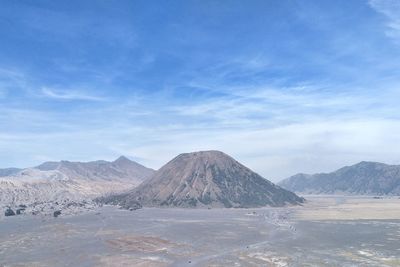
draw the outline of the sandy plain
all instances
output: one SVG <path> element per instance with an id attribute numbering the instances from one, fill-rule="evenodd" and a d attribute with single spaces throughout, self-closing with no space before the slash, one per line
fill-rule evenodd
<path id="1" fill-rule="evenodd" d="M 391 197 L 352 196 L 326 196 L 308 195 L 304 196 L 308 201 L 303 207 L 297 210 L 295 217 L 300 220 L 400 220 L 400 197 L 393 196 Z"/>
<path id="2" fill-rule="evenodd" d="M 303 207 L 249 209 L 161 209 L 149 208 L 133 211 L 121 210 L 115 207 L 106 206 L 91 212 L 72 216 L 62 216 L 58 218 L 33 216 L 20 216 L 3 218 L 0 222 L 0 266 L 152 266 L 299 266 L 400 266 L 400 199 L 394 198 L 375 199 L 370 197 L 306 196 L 308 200 Z"/>

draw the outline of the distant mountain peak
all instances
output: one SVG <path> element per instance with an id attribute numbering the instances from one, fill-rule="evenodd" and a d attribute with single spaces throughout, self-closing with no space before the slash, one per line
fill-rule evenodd
<path id="1" fill-rule="evenodd" d="M 331 173 L 321 173 L 310 175 L 297 174 L 281 181 L 279 185 L 288 190 L 308 194 L 347 194 L 370 195 L 396 195 L 400 194 L 400 165 L 388 165 L 383 163 L 367 161 L 361 161 L 359 163 L 341 168 Z"/>
<path id="2" fill-rule="evenodd" d="M 114 159 L 114 163 L 129 162 L 133 162 L 125 156 L 123 155 L 122 155 L 119 157 L 115 160 Z"/>
<path id="3" fill-rule="evenodd" d="M 217 150 L 205 150 L 201 151 L 197 151 L 193 152 L 183 153 L 177 156 L 184 155 L 201 156 L 212 155 L 224 155 L 228 156 L 228 155 L 221 151 Z"/>
<path id="4" fill-rule="evenodd" d="M 384 165 L 386 164 L 370 161 L 362 161 L 358 163 L 351 166 L 355 166 L 370 165 Z"/>
<path id="5" fill-rule="evenodd" d="M 179 154 L 175 159 L 183 159 L 195 161 L 200 161 L 205 160 L 211 162 L 225 161 L 229 161 L 234 160 L 233 158 L 223 152 L 216 150 L 208 150 L 206 151 L 199 151 Z"/>
<path id="6" fill-rule="evenodd" d="M 34 168 L 44 171 L 54 170 L 62 163 L 60 162 L 52 161 L 49 161 L 45 162 L 41 164 Z"/>

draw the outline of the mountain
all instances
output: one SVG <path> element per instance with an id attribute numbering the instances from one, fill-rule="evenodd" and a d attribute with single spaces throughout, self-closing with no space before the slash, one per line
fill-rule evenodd
<path id="1" fill-rule="evenodd" d="M 11 175 L 18 173 L 18 172 L 22 170 L 18 168 L 6 168 L 4 169 L 0 169 L 0 177 L 3 177 Z"/>
<path id="2" fill-rule="evenodd" d="M 329 173 L 323 173 L 311 175 L 305 174 L 297 174 L 282 181 L 278 184 L 284 188 L 296 192 L 310 194 L 346 194 L 369 195 L 400 195 L 400 165 L 388 165 L 381 163 L 364 161 L 354 165 L 344 167 L 336 171 Z"/>
<path id="3" fill-rule="evenodd" d="M 301 204 L 304 200 L 293 193 L 279 187 L 257 174 L 222 152 L 216 151 L 200 151 L 202 152 L 187 153 L 179 155 L 173 159 L 156 172 L 153 176 L 128 193 L 108 197 L 102 200 L 110 204 L 118 204 L 126 208 L 133 206 L 141 205 L 151 207 L 250 207 L 273 206 L 282 206 L 286 204 Z"/>
<path id="4" fill-rule="evenodd" d="M 97 197 L 101 195 L 125 191 L 134 187 L 153 174 L 154 170 L 145 167 L 124 157 L 121 157 L 112 162 L 105 161 L 79 162 L 62 161 L 58 162 L 46 162 L 36 167 L 23 169 L 4 177 L 0 177 L 0 204 L 6 205 L 23 204 L 52 201 L 75 200 Z"/>
<path id="5" fill-rule="evenodd" d="M 138 184 L 153 174 L 154 170 L 145 167 L 123 156 L 112 162 L 108 162 L 102 160 L 90 162 L 71 162 L 67 161 L 55 162 L 46 162 L 34 168 L 44 171 L 59 171 L 72 179 L 81 179 L 97 181 L 101 180 L 108 181 L 122 180 L 125 181 L 127 180 L 132 183 Z"/>

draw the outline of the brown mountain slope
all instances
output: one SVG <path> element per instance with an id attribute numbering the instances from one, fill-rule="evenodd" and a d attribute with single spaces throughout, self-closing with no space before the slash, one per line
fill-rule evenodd
<path id="1" fill-rule="evenodd" d="M 277 186 L 255 173 L 232 158 L 222 152 L 216 151 L 201 151 L 203 152 L 186 153 L 178 156 L 165 165 L 150 178 L 128 193 L 119 195 L 111 196 L 105 199 L 105 203 L 117 204 L 127 207 L 136 206 L 138 203 L 144 206 L 181 207 L 250 207 L 273 206 L 282 206 L 286 204 L 298 204 L 303 202 L 303 199 L 294 194 Z"/>
<path id="2" fill-rule="evenodd" d="M 124 157 L 121 157 L 116 160 L 111 162 L 106 161 L 78 162 L 63 161 L 57 162 L 46 162 L 36 167 L 23 169 L 11 175 L 0 177 L 0 205 L 27 204 L 38 202 L 61 201 L 65 199 L 85 199 L 115 193 L 125 192 L 138 185 L 145 179 L 152 175 L 154 171 Z"/>

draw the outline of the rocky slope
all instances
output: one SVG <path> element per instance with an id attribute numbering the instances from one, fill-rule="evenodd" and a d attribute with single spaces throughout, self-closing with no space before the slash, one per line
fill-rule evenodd
<path id="1" fill-rule="evenodd" d="M 106 194 L 125 191 L 137 185 L 153 174 L 154 170 L 145 167 L 124 157 L 121 157 L 112 162 L 103 161 L 85 162 L 71 162 L 67 161 L 55 162 L 47 162 L 33 168 L 24 169 L 5 177 L 0 177 L 0 205 L 4 206 L 8 205 L 12 206 L 22 204 L 29 205 L 33 203 L 59 202 L 60 203 L 67 201 L 78 201 Z"/>
<path id="2" fill-rule="evenodd" d="M 303 202 L 303 199 L 290 192 L 279 187 L 270 182 L 241 164 L 229 156 L 219 151 L 203 151 L 198 152 L 182 154 L 178 156 L 165 165 L 150 178 L 128 193 L 113 196 L 103 199 L 106 203 L 117 204 L 127 208 L 140 204 L 140 205 L 152 207 L 156 206 L 167 207 L 250 207 L 273 206 L 282 206 L 288 204 L 299 204 Z"/>
<path id="3" fill-rule="evenodd" d="M 288 190 L 300 193 L 311 194 L 345 194 L 368 195 L 400 195 L 400 165 L 387 165 L 382 163 L 370 162 L 361 162 L 351 166 L 344 167 L 331 173 L 323 173 L 311 175 L 305 174 L 298 174 L 288 178 L 280 182 L 279 185 Z"/>

